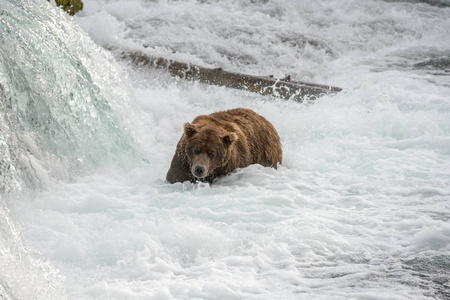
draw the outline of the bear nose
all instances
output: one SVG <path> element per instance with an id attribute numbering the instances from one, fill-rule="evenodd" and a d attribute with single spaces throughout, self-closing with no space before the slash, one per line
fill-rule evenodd
<path id="1" fill-rule="evenodd" d="M 202 177 L 205 171 L 205 168 L 202 166 L 195 166 L 195 169 L 194 170 L 195 174 L 193 174 L 197 177 Z"/>

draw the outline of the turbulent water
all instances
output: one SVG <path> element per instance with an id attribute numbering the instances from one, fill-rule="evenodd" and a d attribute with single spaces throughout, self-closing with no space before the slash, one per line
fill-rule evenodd
<path id="1" fill-rule="evenodd" d="M 72 19 L 47 1 L 0 0 L 0 299 L 436 299 L 450 298 L 450 1 L 381 1 L 323 0 L 319 1 L 223 0 L 150 1 L 100 0 L 85 1 L 85 10 Z M 164 180 L 184 123 L 198 115 L 236 107 L 251 108 L 271 121 L 280 134 L 284 151 L 283 164 L 276 170 L 255 165 L 237 171 L 210 184 L 168 184 Z M 170 78 L 166 73 L 137 66 L 120 59 L 120 52 L 139 50 L 151 55 L 254 75 L 290 76 L 294 79 L 343 87 L 343 91 L 306 104 Z"/>

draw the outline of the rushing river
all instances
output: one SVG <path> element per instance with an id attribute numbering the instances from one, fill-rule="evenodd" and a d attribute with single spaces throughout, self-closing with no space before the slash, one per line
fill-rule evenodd
<path id="1" fill-rule="evenodd" d="M 0 0 L 0 299 L 446 299 L 450 299 L 450 2 L 446 0 L 425 1 L 337 0 L 304 1 L 240 0 L 85 0 L 84 10 L 72 18 L 45 0 Z M 210 184 L 168 184 L 164 180 L 185 122 L 196 116 L 235 107 L 251 108 L 268 119 L 279 132 L 283 147 L 283 164 L 276 170 L 255 165 L 237 171 Z M 151 55 L 252 75 L 271 75 L 342 87 L 341 93 L 324 96 L 307 104 L 171 78 L 163 71 L 137 66 L 121 58 L 121 52 L 138 51 Z"/>

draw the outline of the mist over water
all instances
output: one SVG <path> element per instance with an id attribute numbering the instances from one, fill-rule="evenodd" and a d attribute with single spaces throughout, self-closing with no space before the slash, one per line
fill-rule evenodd
<path id="1" fill-rule="evenodd" d="M 450 53 L 450 10 L 446 1 L 249 1 L 245 0 L 227 1 L 85 1 L 84 11 L 72 19 L 45 1 L 0 1 L 0 108 L 0 175 L 2 192 L 0 207 L 0 298 L 14 299 L 449 299 L 450 284 L 450 108 L 449 62 Z M 283 146 L 283 165 L 276 170 L 254 165 L 219 179 L 213 184 L 167 184 L 164 180 L 184 124 L 198 115 L 236 107 L 251 108 L 268 119 L 279 132 Z M 131 50 L 246 74 L 279 76 L 342 87 L 345 91 L 304 104 L 171 78 L 163 72 L 137 67 L 120 59 L 120 52 Z"/>

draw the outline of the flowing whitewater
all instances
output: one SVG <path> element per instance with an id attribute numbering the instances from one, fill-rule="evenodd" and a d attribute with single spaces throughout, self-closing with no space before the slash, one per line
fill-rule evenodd
<path id="1" fill-rule="evenodd" d="M 0 8 L 0 192 L 20 197 L 38 188 L 46 188 L 49 182 L 60 180 L 68 182 L 78 175 L 90 173 L 97 167 L 112 164 L 119 167 L 137 165 L 140 159 L 133 149 L 130 138 L 114 110 L 125 109 L 128 104 L 128 95 L 121 90 L 129 87 L 122 83 L 120 69 L 107 54 L 88 39 L 73 22 L 69 22 L 61 12 L 50 8 L 50 4 L 43 2 L 1 0 Z M 0 295 L 2 299 L 63 299 L 65 294 L 62 278 L 56 269 L 22 239 L 22 235 L 12 219 L 2 200 L 0 204 L 0 252 L 1 256 Z"/>
<path id="2" fill-rule="evenodd" d="M 2 201 L 0 207 L 0 298 L 14 299 L 449 299 L 450 277 L 450 68 L 450 4 L 446 1 L 270 1 L 183 1 L 105 0 L 85 1 L 84 11 L 71 19 L 46 1 L 0 1 L 0 97 L 1 101 L 0 138 Z M 214 184 L 170 184 L 163 182 L 184 124 L 196 116 L 235 107 L 251 108 L 268 119 L 279 132 L 283 147 L 283 165 L 276 170 L 254 165 L 217 180 Z M 303 104 L 170 78 L 164 71 L 145 69 L 120 60 L 121 51 L 134 51 L 252 75 L 290 76 L 294 79 L 343 87 L 345 91 L 315 100 L 314 104 Z"/>
<path id="3" fill-rule="evenodd" d="M 0 91 L 2 115 L 1 124 L 1 138 L 3 159 L 2 170 L 7 179 L 1 187 L 6 190 L 28 184 L 35 179 L 41 180 L 38 168 L 45 172 L 55 172 L 55 161 L 65 159 L 68 163 L 91 166 L 107 164 L 108 161 L 119 160 L 120 153 L 129 148 L 129 137 L 124 134 L 118 126 L 117 118 L 112 110 L 127 106 L 126 93 L 118 92 L 117 86 L 124 86 L 116 69 L 108 60 L 107 55 L 99 50 L 85 35 L 77 33 L 78 29 L 72 24 L 60 23 L 61 16 L 48 9 L 48 5 L 43 4 L 39 5 L 23 1 L 2 1 L 1 12 L 1 47 Z M 25 183 L 21 182 L 27 177 L 31 177 Z M 114 101 L 122 103 L 115 107 Z"/>

